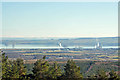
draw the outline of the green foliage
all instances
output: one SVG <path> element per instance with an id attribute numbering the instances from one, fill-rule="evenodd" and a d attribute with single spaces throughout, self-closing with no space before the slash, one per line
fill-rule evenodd
<path id="1" fill-rule="evenodd" d="M 109 74 L 110 76 L 109 80 L 118 80 L 118 76 L 115 71 L 112 70 Z"/>
<path id="2" fill-rule="evenodd" d="M 33 71 L 35 78 L 35 80 L 43 79 L 47 79 L 48 75 L 49 67 L 49 65 L 47 61 L 44 60 L 46 59 L 40 59 L 35 62 L 37 63 L 34 63 Z"/>
<path id="3" fill-rule="evenodd" d="M 46 58 L 46 56 L 43 56 L 44 61 Z"/>
<path id="4" fill-rule="evenodd" d="M 33 72 L 32 72 L 34 64 L 24 64 L 25 67 L 26 65 L 27 73 L 25 74 L 30 75 L 28 74 L 33 74 Z"/>
<path id="5" fill-rule="evenodd" d="M 48 79 L 60 80 L 64 79 L 65 80 L 81 80 L 83 79 L 83 75 L 80 72 L 80 67 L 79 66 L 88 68 L 86 69 L 89 70 L 89 67 L 92 66 L 93 71 L 96 71 L 94 72 L 90 72 L 91 74 L 92 75 L 88 76 L 89 77 L 85 79 L 87 80 L 119 80 L 119 78 L 118 74 L 114 71 L 110 69 L 106 71 L 107 70 L 103 70 L 106 68 L 100 67 L 103 65 L 106 66 L 106 64 L 102 64 L 102 65 L 94 66 L 96 65 L 95 62 L 87 62 L 87 63 L 83 62 L 83 64 L 78 64 L 76 65 L 76 63 L 72 60 L 68 60 L 64 67 L 64 73 L 61 68 L 57 63 L 56 61 L 53 65 L 50 66 L 48 62 L 48 61 L 45 60 L 46 56 L 45 56 L 41 59 L 38 60 L 34 63 L 33 72 L 32 74 L 26 74 L 27 71 L 24 65 L 24 63 L 23 59 L 20 59 L 20 58 L 16 60 L 10 61 L 12 60 L 8 60 L 8 57 L 4 55 L 6 54 L 4 52 L 2 55 L 2 74 L 3 74 L 2 76 L 3 80 L 8 80 L 9 77 L 9 80 L 19 79 L 22 80 L 50 80 Z M 30 68 L 31 70 L 32 68 L 32 64 Z M 108 67 L 110 65 L 107 65 L 107 69 Z M 116 62 L 115 64 L 117 64 Z M 77 65 L 78 65 L 79 65 L 78 67 Z M 85 66 L 84 64 L 85 63 Z M 29 68 L 29 65 L 28 66 Z M 93 73 L 93 76 L 92 74 Z"/>
<path id="6" fill-rule="evenodd" d="M 10 78 L 8 79 L 13 79 L 23 77 L 21 76 L 26 75 L 26 70 L 23 64 L 23 60 L 22 59 L 12 60 L 14 61 L 9 61 L 7 55 L 6 57 L 4 52 L 2 55 L 2 78 L 6 79 Z"/>
<path id="7" fill-rule="evenodd" d="M 97 76 L 96 77 L 101 80 L 107 80 L 108 78 L 108 76 L 104 70 L 99 70 Z"/>
<path id="8" fill-rule="evenodd" d="M 16 61 L 10 61 L 11 67 L 11 73 L 10 74 L 11 78 L 15 78 L 13 79 L 18 78 L 19 78 L 19 73 L 18 66 Z"/>
<path id="9" fill-rule="evenodd" d="M 10 77 L 9 73 L 11 72 L 10 69 L 11 71 L 11 66 L 9 64 L 7 55 L 6 57 L 4 52 L 2 55 L 2 78 L 9 78 Z"/>
<path id="10" fill-rule="evenodd" d="M 65 71 L 65 76 L 66 78 L 75 79 L 82 79 L 83 76 L 82 75 L 80 72 L 80 67 L 77 66 L 73 60 L 68 60 L 66 64 L 64 69 Z"/>
<path id="11" fill-rule="evenodd" d="M 100 70 L 99 69 L 98 74 L 95 74 L 91 76 L 88 76 L 88 80 L 120 80 L 116 72 L 112 70 L 113 71 L 107 72 L 103 71 L 105 70 Z"/>
<path id="12" fill-rule="evenodd" d="M 48 74 L 49 78 L 54 79 L 56 79 L 62 75 L 62 70 L 61 72 L 60 65 L 59 67 L 56 61 L 53 65 L 53 67 L 52 65 L 49 69 L 49 76 Z"/>
<path id="13" fill-rule="evenodd" d="M 25 70 L 23 59 L 17 59 L 16 61 L 17 65 L 16 65 L 18 69 L 19 73 L 20 76 L 25 75 L 26 75 L 26 68 Z"/>

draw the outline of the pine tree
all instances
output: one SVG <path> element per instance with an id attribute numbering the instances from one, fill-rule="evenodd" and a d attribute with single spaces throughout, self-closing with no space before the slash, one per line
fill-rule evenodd
<path id="1" fill-rule="evenodd" d="M 61 72 L 60 66 L 58 66 L 57 62 L 55 62 L 52 67 L 49 68 L 49 78 L 56 79 L 62 75 L 62 70 Z"/>
<path id="2" fill-rule="evenodd" d="M 19 77 L 20 76 L 26 75 L 26 71 L 27 72 L 25 67 L 24 64 L 23 59 L 18 58 L 16 61 L 19 73 Z"/>
<path id="3" fill-rule="evenodd" d="M 19 78 L 19 71 L 18 66 L 16 61 L 14 60 L 15 61 L 10 61 L 11 65 L 12 65 L 10 74 L 11 78 L 10 76 L 11 79 L 15 79 Z"/>
<path id="4" fill-rule="evenodd" d="M 78 80 L 82 79 L 83 76 L 82 75 L 80 72 L 80 67 L 77 66 L 73 60 L 68 60 L 66 64 L 64 69 L 65 71 L 65 78 L 70 79 L 80 79 Z"/>
<path id="5" fill-rule="evenodd" d="M 109 80 L 118 80 L 118 76 L 116 72 L 112 70 L 109 74 L 110 75 Z"/>
<path id="6" fill-rule="evenodd" d="M 18 59 L 13 61 L 8 60 L 8 57 L 4 55 L 6 54 L 4 52 L 2 55 L 2 78 L 6 79 L 10 78 L 8 79 L 17 79 L 21 77 L 26 74 L 26 70 L 24 66 L 23 61 L 22 59 Z"/>
<path id="7" fill-rule="evenodd" d="M 108 76 L 104 70 L 98 70 L 98 72 L 96 76 L 97 79 L 100 80 L 108 80 Z"/>
<path id="8" fill-rule="evenodd" d="M 47 79 L 48 75 L 49 65 L 47 61 L 44 60 L 46 59 L 41 59 L 37 60 L 34 64 L 33 71 L 35 78 L 35 80 L 46 79 Z"/>
<path id="9" fill-rule="evenodd" d="M 10 75 L 9 75 L 11 71 L 11 66 L 8 61 L 8 57 L 4 55 L 6 54 L 4 52 L 2 55 L 2 78 L 10 78 Z"/>

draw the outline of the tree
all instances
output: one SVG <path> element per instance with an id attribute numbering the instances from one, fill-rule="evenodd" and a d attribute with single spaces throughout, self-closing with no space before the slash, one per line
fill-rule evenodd
<path id="1" fill-rule="evenodd" d="M 6 54 L 4 52 L 2 55 L 2 78 L 7 79 L 7 78 L 12 79 L 16 79 L 22 77 L 24 75 L 26 75 L 26 68 L 24 66 L 23 60 L 21 59 L 14 60 L 12 61 L 8 60 L 8 57 L 4 55 Z"/>
<path id="2" fill-rule="evenodd" d="M 56 79 L 62 75 L 62 70 L 61 72 L 60 66 L 58 66 L 57 62 L 55 62 L 52 67 L 49 68 L 49 78 Z"/>
<path id="3" fill-rule="evenodd" d="M 19 77 L 20 76 L 26 75 L 26 71 L 27 72 L 25 67 L 24 64 L 23 59 L 18 58 L 16 61 L 19 73 Z"/>
<path id="4" fill-rule="evenodd" d="M 4 52 L 2 55 L 2 78 L 9 78 L 11 76 L 9 75 L 11 71 L 11 66 L 8 61 L 8 57 L 4 55 L 6 54 Z"/>
<path id="5" fill-rule="evenodd" d="M 19 71 L 18 66 L 16 61 L 14 60 L 15 61 L 10 61 L 11 65 L 12 65 L 11 68 L 10 76 L 12 77 L 9 77 L 15 79 L 19 78 Z"/>
<path id="6" fill-rule="evenodd" d="M 98 70 L 97 74 L 93 77 L 96 78 L 98 80 L 108 80 L 108 76 L 105 71 L 101 69 L 102 70 Z"/>
<path id="7" fill-rule="evenodd" d="M 47 79 L 48 75 L 49 65 L 47 61 L 44 60 L 46 59 L 41 59 L 37 60 L 34 64 L 33 71 L 35 78 L 35 80 L 43 79 Z"/>
<path id="8" fill-rule="evenodd" d="M 72 79 L 82 79 L 83 76 L 82 75 L 80 72 L 80 67 L 77 66 L 73 60 L 68 60 L 66 64 L 64 69 L 65 71 L 65 78 Z"/>
<path id="9" fill-rule="evenodd" d="M 116 72 L 112 70 L 109 74 L 110 76 L 109 80 L 118 80 L 118 76 Z"/>

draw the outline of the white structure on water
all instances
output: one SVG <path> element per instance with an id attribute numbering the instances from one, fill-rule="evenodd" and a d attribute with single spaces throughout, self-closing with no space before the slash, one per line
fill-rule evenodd
<path id="1" fill-rule="evenodd" d="M 63 48 L 62 44 L 60 43 L 62 42 L 57 43 L 59 44 L 59 49 L 60 51 L 62 47 Z"/>
<path id="2" fill-rule="evenodd" d="M 63 46 L 61 42 L 57 43 L 59 44 L 59 50 L 69 50 L 69 48 L 67 48 L 64 44 Z"/>
<path id="3" fill-rule="evenodd" d="M 61 41 L 59 44 L 59 47 L 62 47 Z"/>
<path id="4" fill-rule="evenodd" d="M 102 47 L 102 46 L 96 38 L 97 45 L 96 43 L 95 48 L 96 49 L 101 49 Z"/>

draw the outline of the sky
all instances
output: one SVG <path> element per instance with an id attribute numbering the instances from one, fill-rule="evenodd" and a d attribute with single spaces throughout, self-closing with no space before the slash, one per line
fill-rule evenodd
<path id="1" fill-rule="evenodd" d="M 118 36 L 118 3 L 116 2 L 3 2 L 2 5 L 2 37 L 114 37 Z"/>
<path id="2" fill-rule="evenodd" d="M 119 2 L 119 0 L 0 0 L 3 2 Z"/>

